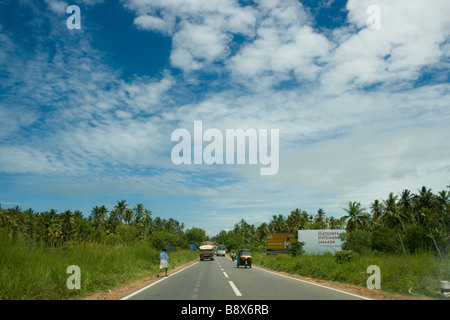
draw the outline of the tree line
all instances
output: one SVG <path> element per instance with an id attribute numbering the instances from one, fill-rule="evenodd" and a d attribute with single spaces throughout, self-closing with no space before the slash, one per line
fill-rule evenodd
<path id="1" fill-rule="evenodd" d="M 129 243 L 133 241 L 148 241 L 158 248 L 165 244 L 177 247 L 187 247 L 191 244 L 199 245 L 202 241 L 211 240 L 218 244 L 225 244 L 228 249 L 234 250 L 245 247 L 263 250 L 265 246 L 266 235 L 272 233 L 289 233 L 309 229 L 346 229 L 345 249 L 350 249 L 359 252 L 370 250 L 387 253 L 412 253 L 422 250 L 432 250 L 442 257 L 446 255 L 450 249 L 450 191 L 444 190 L 435 194 L 429 189 L 423 186 L 416 194 L 406 189 L 398 194 L 390 193 L 386 199 L 377 199 L 371 203 L 369 209 L 363 208 L 360 202 L 349 202 L 347 207 L 342 209 L 344 214 L 340 218 L 328 217 L 323 209 L 318 209 L 314 215 L 298 208 L 291 211 L 288 215 L 276 214 L 267 222 L 257 225 L 247 223 L 244 218 L 235 223 L 232 230 L 223 230 L 209 240 L 204 229 L 198 228 L 185 229 L 184 224 L 172 218 L 166 219 L 152 216 L 152 212 L 141 203 L 131 207 L 125 200 L 119 201 L 110 212 L 104 205 L 93 207 L 89 216 L 84 218 L 82 212 L 69 210 L 59 213 L 55 210 L 36 212 L 32 209 L 24 210 L 18 207 L 6 209 L 0 208 L 0 228 L 8 231 L 11 235 L 22 234 L 31 241 L 41 241 L 52 247 L 80 241 L 88 241 L 109 244 Z"/>
<path id="2" fill-rule="evenodd" d="M 245 246 L 257 249 L 264 249 L 266 235 L 272 233 L 287 233 L 310 229 L 346 229 L 345 249 L 353 250 L 361 253 L 368 250 L 387 253 L 414 253 L 420 250 L 433 250 L 442 257 L 450 250 L 450 192 L 446 190 L 441 191 L 436 194 L 426 187 L 422 187 L 416 194 L 407 189 L 398 194 L 390 193 L 386 199 L 377 199 L 372 202 L 369 209 L 363 208 L 360 202 L 349 202 L 347 207 L 342 209 L 344 214 L 340 218 L 328 217 L 323 209 L 318 209 L 317 213 L 312 215 L 303 210 L 295 209 L 286 216 L 281 214 L 273 215 L 269 222 L 263 222 L 257 226 L 247 223 L 243 218 L 229 231 L 223 230 L 212 239 L 216 242 L 225 244 L 231 250 Z"/>
<path id="3" fill-rule="evenodd" d="M 84 216 L 80 210 L 73 211 L 69 210 L 59 213 L 53 209 L 42 212 L 36 212 L 32 209 L 23 210 L 18 206 L 6 209 L 0 208 L 0 229 L 6 230 L 11 236 L 22 235 L 29 239 L 30 243 L 43 242 L 50 247 L 61 246 L 69 243 L 82 242 L 93 242 L 107 244 L 128 244 L 134 241 L 148 241 L 159 249 L 163 245 L 170 245 L 176 247 L 188 248 L 191 243 L 198 244 L 207 239 L 205 230 L 198 228 L 185 229 L 185 224 L 172 218 L 166 219 L 152 216 L 152 211 L 146 208 L 143 204 L 139 203 L 132 207 L 124 200 L 120 200 L 110 212 L 105 205 L 93 207 L 88 217 Z"/>

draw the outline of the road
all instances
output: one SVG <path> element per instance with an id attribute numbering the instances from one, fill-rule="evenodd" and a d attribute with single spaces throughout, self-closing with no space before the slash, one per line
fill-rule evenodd
<path id="1" fill-rule="evenodd" d="M 315 284 L 261 269 L 255 266 L 251 268 L 236 267 L 236 263 L 227 257 L 217 257 L 212 261 L 199 261 L 191 265 L 157 281 L 121 299 L 124 300 L 356 300 L 366 299 L 360 296 Z"/>

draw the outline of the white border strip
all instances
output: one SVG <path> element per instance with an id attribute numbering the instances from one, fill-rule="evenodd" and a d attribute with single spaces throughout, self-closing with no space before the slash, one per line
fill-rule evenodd
<path id="1" fill-rule="evenodd" d="M 237 296 L 242 296 L 242 295 L 238 289 L 233 282 L 233 281 L 230 280 L 229 283 L 231 287 L 236 295 Z"/>
<path id="2" fill-rule="evenodd" d="M 119 299 L 120 300 L 126 300 L 134 296 L 157 284 L 171 276 L 172 276 L 182 271 L 187 269 L 192 266 L 198 263 L 198 261 L 190 265 L 171 274 L 166 277 L 163 277 L 163 278 L 148 285 L 138 290 Z"/>
<path id="3" fill-rule="evenodd" d="M 368 300 L 373 300 L 373 299 L 355 294 L 337 289 L 323 285 L 311 282 L 293 277 L 285 275 L 272 271 L 261 268 L 260 267 L 252 266 L 252 268 L 254 268 L 271 273 L 275 274 L 279 276 L 287 278 L 310 284 L 320 287 L 328 289 L 342 293 L 353 296 L 363 299 Z"/>

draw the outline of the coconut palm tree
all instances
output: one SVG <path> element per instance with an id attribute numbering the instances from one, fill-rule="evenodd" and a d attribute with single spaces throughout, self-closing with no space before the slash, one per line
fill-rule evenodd
<path id="1" fill-rule="evenodd" d="M 325 212 L 323 209 L 319 208 L 315 217 L 314 218 L 314 228 L 317 229 L 324 229 L 327 227 L 326 222 Z"/>
<path id="2" fill-rule="evenodd" d="M 391 192 L 386 200 L 383 200 L 384 210 L 381 216 L 381 220 L 384 225 L 389 228 L 398 230 L 403 227 L 405 222 L 405 217 L 399 209 L 397 202 L 397 196 L 394 196 L 392 192 Z"/>
<path id="3" fill-rule="evenodd" d="M 279 215 L 273 215 L 271 220 L 269 223 L 269 228 L 275 233 L 281 233 L 286 231 L 287 229 L 287 224 L 285 219 L 282 214 L 277 214 Z"/>
<path id="4" fill-rule="evenodd" d="M 126 200 L 121 200 L 123 201 L 118 201 L 117 205 L 114 206 L 115 216 L 122 220 L 127 224 L 131 224 L 129 223 L 133 220 L 134 214 L 132 210 L 128 208 L 128 204 L 126 204 Z"/>
<path id="5" fill-rule="evenodd" d="M 105 222 L 108 216 L 108 212 L 107 208 L 103 205 L 101 207 L 97 206 L 93 207 L 91 213 L 90 217 L 89 215 L 89 220 L 93 221 L 96 225 L 100 224 L 103 222 Z"/>
<path id="6" fill-rule="evenodd" d="M 136 223 L 140 223 L 141 220 L 144 214 L 145 208 L 143 204 L 141 203 L 137 203 L 133 209 L 132 209 L 134 213 L 135 221 Z"/>
<path id="7" fill-rule="evenodd" d="M 383 205 L 377 198 L 371 205 L 371 212 L 373 221 L 378 221 L 378 220 L 381 216 L 384 209 Z"/>
<path id="8" fill-rule="evenodd" d="M 40 213 L 39 225 L 41 233 L 41 235 L 47 242 L 50 246 L 54 247 L 58 238 L 61 234 L 61 228 L 60 224 L 56 210 L 52 209 L 51 210 Z"/>
<path id="9" fill-rule="evenodd" d="M 412 205 L 413 200 L 413 196 L 409 190 L 408 189 L 404 189 L 400 195 L 400 199 L 398 201 L 399 210 L 406 221 L 411 225 L 415 223 L 414 218 L 413 208 Z"/>
<path id="10" fill-rule="evenodd" d="M 361 203 L 355 201 L 353 202 L 349 202 L 348 207 L 349 208 L 343 208 L 347 213 L 347 215 L 343 217 L 347 224 L 346 227 L 347 232 L 349 232 L 355 229 L 362 229 L 365 227 L 366 223 L 366 217 L 364 214 L 366 209 L 361 207 Z"/>

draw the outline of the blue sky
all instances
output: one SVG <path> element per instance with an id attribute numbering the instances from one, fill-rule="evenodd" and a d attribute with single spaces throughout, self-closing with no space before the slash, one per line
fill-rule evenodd
<path id="1" fill-rule="evenodd" d="M 275 214 L 287 214 L 297 207 L 314 215 L 320 207 L 330 216 L 340 217 L 349 201 L 359 201 L 366 209 L 374 199 L 386 199 L 390 192 L 401 192 L 405 187 L 415 192 L 424 185 L 438 193 L 450 184 L 450 108 L 449 104 L 450 6 L 449 1 L 397 0 L 243 1 L 231 0 L 145 0 L 0 1 L 0 195 L 1 207 L 18 206 L 38 210 L 82 210 L 87 216 L 95 205 L 105 205 L 110 209 L 121 199 L 133 206 L 141 202 L 157 216 L 177 219 L 188 227 L 202 227 L 211 235 L 230 228 L 242 218 L 255 225 L 268 221 Z M 204 129 L 279 129 L 279 172 L 274 176 L 260 176 L 260 165 L 174 165 L 171 160 L 172 132 L 181 127 L 193 132 L 194 121 L 202 121 Z M 67 29 L 68 5 L 79 5 L 81 12 L 81 29 Z M 380 29 L 372 29 L 367 26 L 370 5 L 380 8 Z"/>

